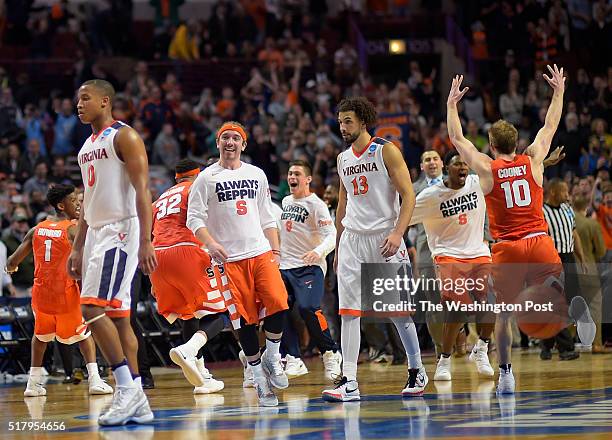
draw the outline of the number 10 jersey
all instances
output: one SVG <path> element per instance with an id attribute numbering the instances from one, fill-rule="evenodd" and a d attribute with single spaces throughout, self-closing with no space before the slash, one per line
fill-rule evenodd
<path id="1" fill-rule="evenodd" d="M 383 159 L 383 148 L 398 148 L 382 138 L 373 137 L 362 153 L 358 155 L 351 147 L 341 153 L 338 158 L 338 172 L 347 194 L 346 214 L 341 223 L 345 228 L 354 232 L 374 233 L 393 228 L 399 216 L 400 205 L 399 200 L 399 195 L 391 181 Z"/>

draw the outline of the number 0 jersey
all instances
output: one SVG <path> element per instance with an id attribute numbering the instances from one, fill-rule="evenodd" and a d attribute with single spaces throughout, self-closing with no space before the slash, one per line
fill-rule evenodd
<path id="1" fill-rule="evenodd" d="M 490 231 L 493 238 L 497 240 L 519 240 L 528 235 L 548 232 L 548 227 L 543 214 L 543 188 L 536 183 L 533 176 L 529 156 L 517 154 L 513 160 L 496 159 L 491 162 L 491 168 L 493 179 L 493 187 L 490 193 L 485 195 L 490 224 Z"/>
<path id="2" fill-rule="evenodd" d="M 117 156 L 114 145 L 114 139 L 119 129 L 127 125 L 115 120 L 112 125 L 89 137 L 84 143 L 78 155 L 78 160 L 84 185 L 84 217 L 90 227 L 99 228 L 137 215 L 135 189 L 131 183 L 125 167 L 125 163 Z"/>
<path id="3" fill-rule="evenodd" d="M 398 148 L 382 138 L 374 137 L 362 153 L 358 156 L 352 147 L 340 153 L 338 160 L 338 172 L 347 194 L 346 212 L 341 224 L 346 228 L 355 232 L 374 233 L 393 228 L 398 218 L 400 209 L 399 196 L 390 178 L 383 159 L 383 148 Z"/>
<path id="4" fill-rule="evenodd" d="M 201 245 L 190 229 L 186 227 L 189 192 L 193 182 L 186 181 L 181 183 L 177 184 L 166 191 L 153 204 L 153 246 L 157 248 L 160 247 L 167 247 L 183 243 L 192 243 Z"/>

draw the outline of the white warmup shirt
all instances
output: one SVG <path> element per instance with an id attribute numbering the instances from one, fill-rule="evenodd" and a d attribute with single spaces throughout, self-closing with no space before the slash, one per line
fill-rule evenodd
<path id="1" fill-rule="evenodd" d="M 314 193 L 306 197 L 296 199 L 292 194 L 282 200 L 283 211 L 281 216 L 282 226 L 280 231 L 281 239 L 281 269 L 290 269 L 306 266 L 301 257 L 306 253 L 314 250 L 320 257 L 316 264 L 320 267 L 325 275 L 326 269 L 326 262 L 325 257 L 335 248 L 336 234 L 336 229 L 331 218 L 327 205 Z"/>
<path id="2" fill-rule="evenodd" d="M 484 242 L 484 228 L 486 209 L 485 201 L 477 175 L 470 174 L 466 178 L 464 187 L 457 190 L 449 189 L 442 181 L 423 190 L 416 198 L 416 203 L 411 220 L 410 225 L 422 223 L 426 232 L 428 244 L 433 257 L 438 256 L 447 256 L 462 259 L 469 259 L 484 256 L 490 257 L 489 247 Z"/>
<path id="3" fill-rule="evenodd" d="M 227 169 L 216 163 L 202 171 L 192 185 L 189 197 L 187 219 L 187 227 L 195 234 L 201 227 L 206 227 L 214 240 L 223 246 L 228 254 L 228 261 L 238 261 L 258 256 L 272 249 L 263 232 L 267 228 L 278 228 L 272 210 L 272 205 L 267 178 L 262 170 L 252 165 L 242 162 L 237 170 Z"/>

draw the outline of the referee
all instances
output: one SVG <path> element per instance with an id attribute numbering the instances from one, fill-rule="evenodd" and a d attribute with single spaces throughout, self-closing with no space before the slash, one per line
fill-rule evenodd
<path id="1" fill-rule="evenodd" d="M 554 243 L 564 268 L 564 289 L 566 298 L 569 304 L 572 297 L 577 295 L 579 289 L 578 285 L 577 260 L 583 262 L 580 240 L 575 229 L 575 214 L 572 208 L 568 203 L 569 197 L 568 185 L 560 179 L 552 179 L 548 184 L 545 203 L 543 207 L 544 216 L 548 224 L 550 235 Z M 566 327 L 553 338 L 542 340 L 540 358 L 545 361 L 552 358 L 551 350 L 556 343 L 560 360 L 571 360 L 576 359 L 580 356 L 574 349 L 573 339 Z"/>

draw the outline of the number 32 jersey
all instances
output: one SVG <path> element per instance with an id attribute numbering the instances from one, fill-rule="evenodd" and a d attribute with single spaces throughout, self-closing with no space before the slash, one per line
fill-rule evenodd
<path id="1" fill-rule="evenodd" d="M 399 196 L 390 178 L 383 159 L 383 148 L 398 148 L 382 138 L 373 137 L 362 153 L 358 155 L 352 147 L 340 153 L 338 160 L 338 172 L 347 194 L 346 212 L 341 224 L 347 229 L 356 232 L 374 233 L 393 228 L 398 218 L 400 209 Z"/>
<path id="2" fill-rule="evenodd" d="M 136 216 L 136 194 L 125 167 L 125 163 L 117 156 L 114 145 L 114 140 L 119 129 L 127 125 L 116 120 L 110 126 L 91 136 L 86 140 L 78 154 L 78 160 L 84 185 L 84 217 L 90 227 L 98 228 Z"/>
<path id="3" fill-rule="evenodd" d="M 548 233 L 548 227 L 543 214 L 543 188 L 535 182 L 532 172 L 530 158 L 526 155 L 516 155 L 513 161 L 498 159 L 492 161 L 491 168 L 493 179 L 493 188 L 490 193 L 485 195 L 490 224 L 490 231 L 493 238 L 497 240 L 519 240 L 531 234 Z"/>
<path id="4" fill-rule="evenodd" d="M 166 191 L 153 204 L 153 245 L 155 248 L 172 246 L 180 244 L 193 243 L 200 246 L 201 244 L 194 235 L 192 231 L 186 226 L 189 194 L 192 182 L 187 181 L 177 184 Z"/>

